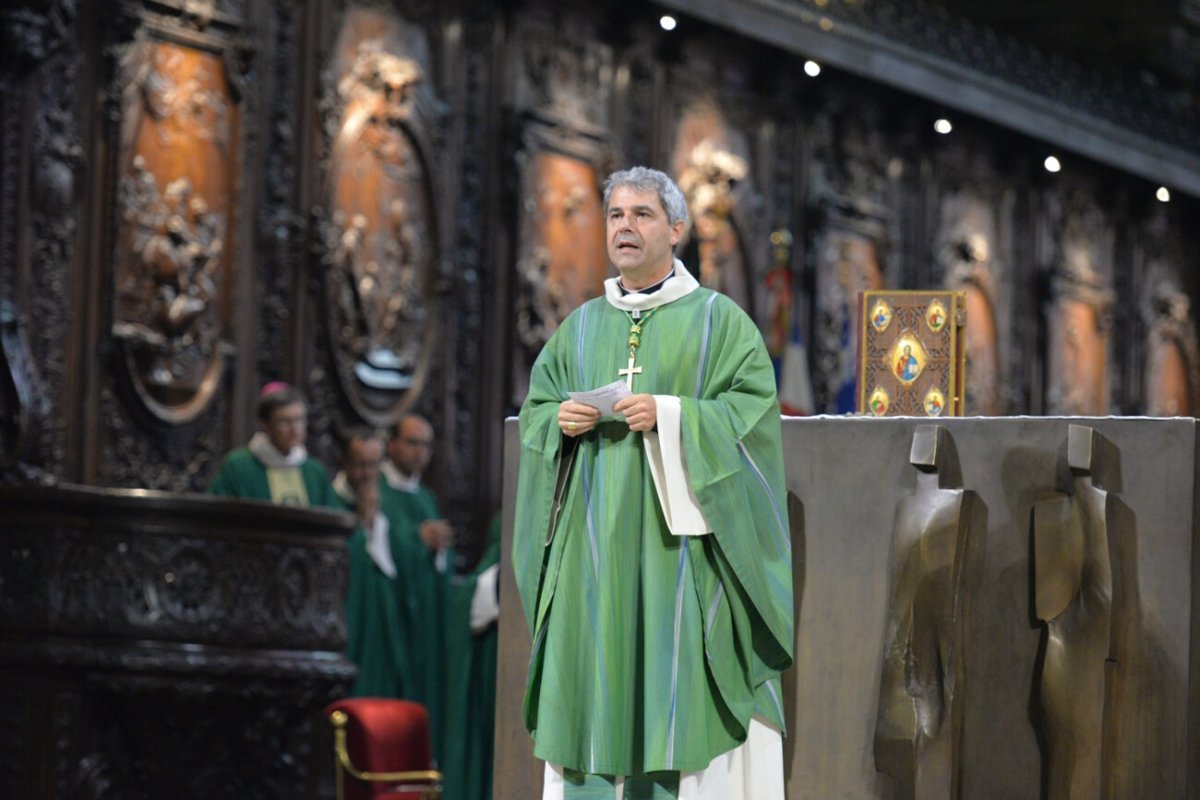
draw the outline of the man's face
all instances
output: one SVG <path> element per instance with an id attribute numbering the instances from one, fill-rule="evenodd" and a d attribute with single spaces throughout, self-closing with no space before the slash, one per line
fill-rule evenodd
<path id="1" fill-rule="evenodd" d="M 266 432 L 270 441 L 277 451 L 285 456 L 293 449 L 304 444 L 306 440 L 306 425 L 307 421 L 306 408 L 303 403 L 295 403 L 273 409 L 266 424 Z"/>
<path id="2" fill-rule="evenodd" d="M 347 480 L 351 488 L 357 492 L 360 488 L 377 482 L 380 466 L 384 453 L 383 443 L 378 439 L 363 440 L 355 437 L 350 442 L 345 455 L 344 468 Z"/>
<path id="3" fill-rule="evenodd" d="M 657 193 L 653 191 L 639 191 L 629 186 L 618 186 L 611 192 L 607 214 L 607 247 L 610 260 L 620 273 L 628 288 L 643 288 L 666 276 L 673 261 L 673 246 L 678 243 L 683 231 L 683 221 L 670 224 Z"/>
<path id="4" fill-rule="evenodd" d="M 409 418 L 402 423 L 397 435 L 388 443 L 388 455 L 396 467 L 404 474 L 410 476 L 420 476 L 427 467 L 432 455 L 433 435 L 431 427 L 422 420 Z"/>

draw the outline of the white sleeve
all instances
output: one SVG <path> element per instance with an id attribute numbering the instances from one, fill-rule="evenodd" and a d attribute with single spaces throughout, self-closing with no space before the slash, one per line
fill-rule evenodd
<path id="1" fill-rule="evenodd" d="M 498 580 L 499 564 L 494 564 L 478 576 L 470 611 L 470 626 L 473 633 L 478 633 L 484 630 L 499 617 L 499 607 L 496 588 Z"/>
<path id="2" fill-rule="evenodd" d="M 680 428 L 681 400 L 676 396 L 654 395 L 657 411 L 657 432 L 644 432 L 645 451 L 658 497 L 670 531 L 676 536 L 691 536 L 711 533 L 712 529 L 706 520 L 691 487 L 681 442 Z"/>
<path id="3" fill-rule="evenodd" d="M 371 559 L 386 576 L 395 579 L 397 572 L 390 547 L 388 519 L 381 513 L 376 513 L 371 528 L 367 531 L 366 550 Z"/>

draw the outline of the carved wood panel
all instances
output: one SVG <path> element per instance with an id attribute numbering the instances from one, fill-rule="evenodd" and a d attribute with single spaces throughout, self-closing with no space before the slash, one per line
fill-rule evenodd
<path id="1" fill-rule="evenodd" d="M 133 44 L 125 54 L 121 140 L 122 170 L 118 188 L 119 235 L 114 275 L 113 335 L 123 343 L 124 366 L 140 401 L 156 416 L 170 422 L 189 422 L 205 409 L 220 384 L 229 311 L 231 243 L 237 206 L 234 189 L 238 176 L 239 111 L 219 55 L 167 41 L 149 39 Z"/>
<path id="2" fill-rule="evenodd" d="M 716 100 L 711 98 L 694 104 L 684 112 L 678 124 L 670 163 L 676 180 L 688 203 L 690 221 L 677 251 L 702 285 L 723 292 L 754 317 L 755 273 L 739 223 L 739 205 L 750 202 L 753 192 L 747 188 L 750 166 L 749 154 L 744 135 L 730 126 Z"/>
<path id="3" fill-rule="evenodd" d="M 1110 342 L 1114 297 L 1112 289 L 1112 233 L 1102 212 L 1085 194 L 1070 197 L 1070 206 L 1062 209 L 1062 226 L 1056 258 L 1051 274 L 1050 303 L 1047 309 L 1046 398 L 1048 412 L 1057 415 L 1101 416 L 1110 412 Z"/>
<path id="4" fill-rule="evenodd" d="M 812 153 L 808 191 L 808 257 L 814 273 L 813 376 L 815 403 L 819 412 L 847 413 L 855 410 L 857 292 L 896 285 L 888 282 L 897 272 L 891 257 L 891 232 L 894 221 L 888 170 L 890 155 L 881 132 L 873 122 L 880 112 L 874 104 L 866 103 L 852 109 L 839 109 L 836 103 L 818 113 L 810 130 Z"/>
<path id="5" fill-rule="evenodd" d="M 519 68 L 514 93 L 520 127 L 515 163 L 518 175 L 517 206 L 518 233 L 514 285 L 515 304 L 510 403 L 515 407 L 524 400 L 530 366 L 561 321 L 580 304 L 603 293 L 603 281 L 610 273 L 606 249 L 601 184 L 612 165 L 606 128 L 611 52 L 603 46 L 555 33 L 538 24 L 528 24 L 522 31 L 524 46 L 511 53 Z"/>
<path id="6" fill-rule="evenodd" d="M 964 334 L 966 354 L 965 413 L 970 415 L 994 416 L 1003 410 L 1002 369 L 1000 354 L 997 273 L 1004 273 L 1004 264 L 998 257 L 997 229 L 994 206 L 970 191 L 945 193 L 941 199 L 941 221 L 935 239 L 934 256 L 944 287 L 965 292 L 966 323 Z"/>
<path id="7" fill-rule="evenodd" d="M 324 285 L 331 353 L 338 384 L 356 414 L 369 423 L 384 427 L 416 402 L 426 382 L 442 326 L 436 292 L 441 254 L 438 207 L 433 179 L 436 155 L 429 147 L 430 130 L 437 124 L 437 102 L 429 85 L 426 49 L 421 34 L 387 11 L 356 7 L 346 11 L 326 77 L 324 121 L 329 150 L 322 194 L 321 240 L 326 271 Z"/>
<path id="8" fill-rule="evenodd" d="M 1181 242 L 1172 229 L 1168 216 L 1161 212 L 1153 215 L 1142 225 L 1139 268 L 1141 284 L 1136 328 L 1145 337 L 1140 343 L 1144 349 L 1140 360 L 1143 413 L 1153 416 L 1191 416 L 1197 413 L 1200 388 L 1200 349 L 1193 312 L 1193 304 L 1184 287 L 1183 274 L 1185 257 Z"/>
<path id="9" fill-rule="evenodd" d="M 14 475 L 48 478 L 63 475 L 72 468 L 66 442 L 73 412 L 66 354 L 71 315 L 70 274 L 78 223 L 75 206 L 83 161 L 76 98 L 81 60 L 73 47 L 77 10 L 74 0 L 60 0 L 43 4 L 15 2 L 0 10 L 0 215 L 0 302 L 7 302 L 5 326 L 8 346 L 0 362 L 9 386 L 10 418 L 18 424 L 6 430 L 4 448 L 16 462 Z"/>

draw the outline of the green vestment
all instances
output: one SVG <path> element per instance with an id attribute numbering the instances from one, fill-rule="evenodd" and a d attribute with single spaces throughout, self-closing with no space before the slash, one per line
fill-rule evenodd
<path id="1" fill-rule="evenodd" d="M 438 571 L 434 556 L 420 539 L 419 530 L 422 521 L 442 518 L 436 499 L 430 490 L 421 485 L 413 492 L 389 488 L 386 483 L 381 486 L 381 505 L 389 512 L 394 544 L 393 553 L 397 569 L 396 586 L 404 654 L 401 697 L 422 703 L 429 710 L 435 753 L 441 761 L 444 714 L 446 601 L 448 576 Z"/>
<path id="2" fill-rule="evenodd" d="M 480 800 L 490 797 L 496 646 L 494 627 L 475 636 L 470 630 L 470 608 L 478 574 L 491 565 L 482 560 L 470 575 L 454 576 L 454 553 L 450 552 L 444 574 L 438 570 L 435 557 L 419 538 L 420 523 L 442 516 L 432 491 L 421 485 L 414 491 L 381 487 L 381 505 L 392 513 L 393 546 L 403 657 L 400 697 L 419 701 L 429 710 L 435 755 L 443 772 L 445 797 Z"/>
<path id="3" fill-rule="evenodd" d="M 493 624 L 479 632 L 473 632 L 470 626 L 471 607 L 479 576 L 499 561 L 499 514 L 489 527 L 484 553 L 471 573 L 453 579 L 448 593 L 446 640 L 447 697 L 445 709 L 450 728 L 441 765 L 445 776 L 445 796 L 474 800 L 487 800 L 491 797 L 497 652 L 497 626 Z"/>
<path id="4" fill-rule="evenodd" d="M 266 467 L 247 447 L 241 447 L 227 454 L 209 488 L 209 493 L 221 496 L 260 500 L 271 502 L 272 499 Z M 342 508 L 333 491 L 327 471 L 316 459 L 308 458 L 298 466 L 307 496 L 309 507 Z"/>
<path id="5" fill-rule="evenodd" d="M 520 418 L 522 444 L 513 552 L 518 589 L 533 639 L 524 719 L 535 740 L 535 755 L 572 771 L 610 775 L 699 770 L 744 740 L 751 715 L 757 713 L 782 731 L 783 715 L 778 674 L 791 663 L 793 628 L 790 533 L 787 522 L 778 408 L 772 366 L 758 330 L 748 316 L 727 297 L 699 288 L 654 310 L 643 325 L 633 392 L 681 397 L 680 436 L 691 487 L 713 534 L 679 538 L 668 531 L 647 463 L 642 434 L 630 431 L 623 419 L 607 419 L 577 439 L 564 439 L 557 424 L 557 412 L 568 391 L 593 389 L 613 382 L 628 361 L 629 316 L 602 297 L 584 304 L 564 321 L 536 360 Z"/>
<path id="6" fill-rule="evenodd" d="M 360 525 L 348 541 L 349 573 L 345 613 L 347 626 L 347 658 L 358 667 L 358 676 L 351 692 L 353 696 L 403 697 L 407 649 L 401 617 L 399 574 L 391 578 L 383 572 L 366 550 L 368 532 Z M 388 535 L 393 561 L 396 565 L 406 555 L 399 542 L 397 517 L 381 487 L 380 511 L 388 521 Z M 354 511 L 354 504 L 339 498 L 345 508 Z"/>

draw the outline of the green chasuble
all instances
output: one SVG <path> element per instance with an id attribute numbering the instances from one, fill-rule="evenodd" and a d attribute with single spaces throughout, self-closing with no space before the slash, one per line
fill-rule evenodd
<path id="1" fill-rule="evenodd" d="M 644 451 L 643 434 L 630 431 L 623 419 L 603 419 L 594 430 L 573 440 L 560 435 L 557 412 L 568 391 L 593 389 L 613 382 L 627 365 L 630 318 L 602 297 L 585 303 L 565 320 L 537 358 L 520 416 L 521 454 L 513 554 L 519 592 L 533 640 L 524 715 L 538 757 L 578 772 L 617 775 L 704 770 L 712 759 L 744 742 L 752 713 L 783 729 L 779 672 L 790 665 L 793 642 L 791 554 L 780 441 L 780 418 L 771 363 L 756 326 L 732 300 L 708 289 L 698 288 L 654 310 L 643 326 L 633 392 L 681 397 L 681 443 L 692 489 L 713 534 L 689 537 L 672 536 L 665 522 Z"/>
<path id="2" fill-rule="evenodd" d="M 454 576 L 454 552 L 447 553 L 446 573 L 438 571 L 435 555 L 426 548 L 418 535 L 421 522 L 442 517 L 433 493 L 423 485 L 412 491 L 381 487 L 381 505 L 391 514 L 394 559 L 397 569 L 396 587 L 403 656 L 400 696 L 420 702 L 428 708 L 435 756 L 444 775 L 444 795 L 465 800 L 486 800 L 490 794 L 496 652 L 495 627 L 476 635 L 470 630 L 470 609 L 478 575 L 491 564 L 483 561 L 468 576 Z"/>
<path id="3" fill-rule="evenodd" d="M 347 627 L 347 658 L 358 667 L 358 676 L 351 692 L 353 696 L 402 697 L 406 652 L 401 621 L 398 580 L 385 574 L 367 552 L 368 532 L 360 524 L 348 541 L 349 573 L 345 611 Z M 395 517 L 386 506 L 386 498 L 381 496 L 381 512 L 388 521 L 388 533 L 393 559 L 396 564 L 403 555 L 397 541 Z M 339 499 L 345 509 L 354 511 L 354 503 Z"/>
<path id="4" fill-rule="evenodd" d="M 223 460 L 218 472 L 209 488 L 209 493 L 216 495 L 273 502 L 267 467 L 247 448 L 243 447 L 230 452 Z M 342 508 L 333 491 L 327 471 L 318 461 L 309 457 L 296 468 L 285 468 L 281 471 L 292 469 L 298 470 L 307 498 L 307 503 L 294 503 L 313 507 Z"/>
<path id="5" fill-rule="evenodd" d="M 450 729 L 440 764 L 444 775 L 445 797 L 466 800 L 487 800 L 491 797 L 497 652 L 497 627 L 494 623 L 478 633 L 470 628 L 471 608 L 479 576 L 499 561 L 499 514 L 489 528 L 484 552 L 477 565 L 469 574 L 452 579 L 447 602 L 446 655 L 447 686 L 446 713 Z"/>
<path id="6" fill-rule="evenodd" d="M 411 492 L 394 489 L 383 483 L 381 487 L 381 505 L 389 515 L 393 538 L 393 553 L 397 571 L 396 586 L 404 653 L 401 697 L 418 701 L 426 706 L 430 714 L 435 753 L 440 757 L 445 688 L 444 650 L 445 610 L 448 576 L 438 571 L 434 555 L 425 546 L 419 536 L 420 524 L 427 520 L 440 518 L 441 514 L 433 494 L 424 485 Z"/>

